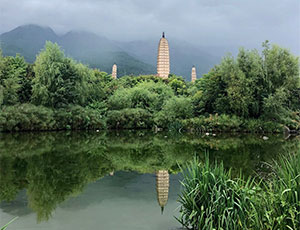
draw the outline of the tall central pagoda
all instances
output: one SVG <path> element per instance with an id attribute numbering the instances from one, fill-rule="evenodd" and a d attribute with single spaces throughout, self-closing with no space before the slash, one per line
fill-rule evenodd
<path id="1" fill-rule="evenodd" d="M 157 76 L 164 78 L 168 78 L 170 71 L 170 62 L 169 51 L 169 47 L 167 39 L 166 40 L 165 35 L 163 31 L 162 37 L 159 42 L 158 50 L 157 63 Z"/>

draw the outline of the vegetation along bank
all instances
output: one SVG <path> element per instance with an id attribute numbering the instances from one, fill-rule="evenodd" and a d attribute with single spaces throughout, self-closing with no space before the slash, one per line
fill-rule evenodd
<path id="1" fill-rule="evenodd" d="M 58 130 L 75 129 L 155 129 L 182 130 L 206 132 L 269 132 L 300 131 L 300 103 L 299 58 L 294 56 L 287 50 L 276 45 L 271 45 L 267 42 L 263 43 L 263 51 L 240 49 L 238 57 L 227 56 L 204 76 L 193 83 L 184 81 L 182 77 L 170 74 L 169 78 L 163 79 L 156 76 L 124 76 L 115 80 L 108 74 L 97 69 L 92 69 L 67 57 L 57 44 L 47 42 L 44 49 L 39 53 L 34 64 L 27 63 L 20 55 L 3 57 L 0 52 L 0 131 Z"/>

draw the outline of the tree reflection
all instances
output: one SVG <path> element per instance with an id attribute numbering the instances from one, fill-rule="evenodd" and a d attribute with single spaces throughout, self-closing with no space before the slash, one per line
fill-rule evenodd
<path id="1" fill-rule="evenodd" d="M 135 171 L 141 173 L 150 173 L 157 172 L 157 192 L 159 204 L 164 207 L 168 199 L 169 173 L 179 173 L 179 166 L 198 155 L 200 159 L 204 157 L 205 150 L 210 150 L 210 158 L 223 160 L 225 167 L 232 167 L 237 173 L 242 168 L 247 176 L 255 171 L 261 170 L 261 161 L 269 161 L 280 153 L 290 152 L 300 147 L 298 138 L 286 140 L 280 137 L 270 137 L 268 141 L 264 141 L 261 137 L 251 136 L 230 137 L 226 136 L 214 137 L 204 137 L 187 134 L 173 136 L 168 133 L 162 133 L 154 134 L 148 131 L 140 132 L 123 132 L 119 133 L 111 132 L 105 133 L 83 132 L 32 133 L 0 134 L 0 201 L 11 201 L 15 199 L 20 190 L 26 189 L 29 207 L 36 212 L 38 221 L 50 219 L 52 213 L 60 203 L 73 196 L 79 195 L 87 184 L 118 171 Z"/>

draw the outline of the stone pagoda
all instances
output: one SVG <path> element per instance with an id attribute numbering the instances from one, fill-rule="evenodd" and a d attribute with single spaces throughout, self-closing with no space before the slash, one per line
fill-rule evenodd
<path id="1" fill-rule="evenodd" d="M 196 71 L 196 67 L 194 66 L 192 67 L 191 76 L 191 81 L 194 82 L 195 82 L 197 78 Z"/>
<path id="2" fill-rule="evenodd" d="M 161 214 L 163 214 L 164 208 L 166 205 L 168 200 L 169 188 L 169 175 L 168 170 L 158 170 L 156 173 L 156 183 L 157 199 L 159 204 L 161 208 Z"/>
<path id="3" fill-rule="evenodd" d="M 168 78 L 168 77 L 170 73 L 170 62 L 169 51 L 169 47 L 167 39 L 166 40 L 165 35 L 163 31 L 162 37 L 159 42 L 158 50 L 157 63 L 157 76 L 164 78 Z"/>
<path id="4" fill-rule="evenodd" d="M 117 66 L 115 63 L 112 68 L 112 77 L 113 79 L 117 79 Z"/>

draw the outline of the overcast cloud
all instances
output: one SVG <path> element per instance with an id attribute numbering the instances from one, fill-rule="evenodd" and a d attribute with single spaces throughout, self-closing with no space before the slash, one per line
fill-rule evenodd
<path id="1" fill-rule="evenodd" d="M 22 0 L 0 0 L 0 33 L 6 32 L 20 25 L 31 23 L 50 26 L 58 33 L 63 33 L 70 30 L 84 30 L 91 31 L 115 40 L 127 41 L 131 40 L 158 39 L 162 31 L 166 31 L 167 36 L 182 40 L 187 40 L 199 46 L 243 46 L 251 48 L 260 46 L 265 39 L 291 49 L 293 53 L 300 54 L 300 0 Z"/>

